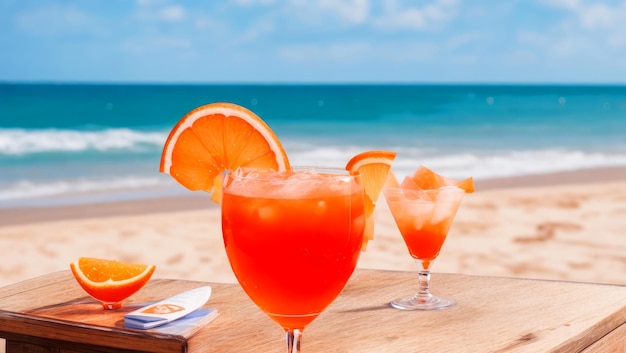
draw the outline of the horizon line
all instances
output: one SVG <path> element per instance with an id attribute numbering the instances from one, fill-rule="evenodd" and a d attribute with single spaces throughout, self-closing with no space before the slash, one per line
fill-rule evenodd
<path id="1" fill-rule="evenodd" d="M 180 86 L 184 85 L 189 86 L 215 85 L 228 86 L 349 86 L 451 86 L 605 86 L 626 86 L 626 82 L 545 82 L 481 81 L 472 82 L 466 81 L 451 82 L 428 81 L 419 82 L 393 81 L 284 81 L 209 81 L 205 82 L 193 81 L 110 81 L 50 80 L 6 80 L 0 79 L 0 84 L 12 84 L 35 85 L 39 84 L 56 85 L 131 85 L 142 86 L 147 85 Z"/>

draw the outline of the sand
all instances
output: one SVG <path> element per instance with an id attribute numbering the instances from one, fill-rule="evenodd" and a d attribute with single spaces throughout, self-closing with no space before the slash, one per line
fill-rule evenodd
<path id="1" fill-rule="evenodd" d="M 626 168 L 603 168 L 564 173 L 476 181 L 477 192 L 466 196 L 440 255 L 433 267 L 433 273 L 440 272 L 605 283 L 626 285 Z M 55 271 L 68 269 L 70 262 L 81 256 L 115 258 L 122 261 L 157 264 L 155 277 L 236 283 L 223 247 L 220 224 L 220 211 L 205 195 L 190 192 L 190 197 L 182 197 L 48 208 L 0 209 L 0 287 Z M 416 266 L 408 253 L 384 200 L 377 209 L 375 238 L 361 255 L 358 267 L 368 268 L 415 271 Z"/>

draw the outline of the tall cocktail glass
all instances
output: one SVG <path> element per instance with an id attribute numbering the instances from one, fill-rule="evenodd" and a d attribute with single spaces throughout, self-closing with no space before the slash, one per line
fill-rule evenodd
<path id="1" fill-rule="evenodd" d="M 363 187 L 359 175 L 349 175 L 345 170 L 326 168 L 310 167 L 281 172 L 253 170 L 238 170 L 227 175 L 224 180 L 222 207 L 222 228 L 226 252 L 233 271 L 243 289 L 256 305 L 286 331 L 288 352 L 299 352 L 302 332 L 321 312 L 333 302 L 343 289 L 354 270 L 359 258 L 365 224 Z"/>
<path id="2" fill-rule="evenodd" d="M 437 189 L 427 190 L 414 190 L 399 188 L 385 188 L 383 192 L 389 208 L 398 227 L 410 254 L 416 261 L 419 267 L 419 289 L 417 293 L 409 297 L 397 299 L 391 302 L 392 307 L 407 310 L 425 310 L 442 309 L 454 305 L 455 300 L 430 294 L 430 271 L 434 261 L 438 256 L 465 193 L 463 189 L 453 186 L 446 186 Z"/>

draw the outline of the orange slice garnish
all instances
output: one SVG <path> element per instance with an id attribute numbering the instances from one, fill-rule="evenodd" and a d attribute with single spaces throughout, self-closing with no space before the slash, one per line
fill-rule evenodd
<path id="1" fill-rule="evenodd" d="M 365 205 L 366 225 L 363 240 L 362 250 L 365 251 L 368 242 L 374 238 L 374 212 L 376 203 L 384 186 L 388 179 L 388 175 L 391 170 L 391 165 L 396 156 L 396 152 L 375 150 L 373 151 L 368 151 L 358 154 L 350 159 L 345 168 L 351 173 L 359 173 L 365 190 Z"/>
<path id="2" fill-rule="evenodd" d="M 408 189 L 437 189 L 446 186 L 456 186 L 462 189 L 467 193 L 474 193 L 474 183 L 472 177 L 459 181 L 438 174 L 424 166 L 420 166 L 413 175 L 413 176 L 405 178 L 401 186 Z"/>
<path id="3" fill-rule="evenodd" d="M 400 184 L 393 170 L 394 169 L 390 169 L 386 180 L 383 188 L 387 187 L 396 188 L 400 188 Z"/>
<path id="4" fill-rule="evenodd" d="M 289 170 L 289 161 L 280 141 L 267 124 L 252 111 L 233 103 L 213 103 L 196 108 L 185 115 L 172 130 L 164 144 L 159 171 L 169 174 L 182 185 L 191 190 L 202 190 L 213 193 L 211 199 L 217 203 L 221 203 L 221 184 L 224 171 L 245 167 L 261 169 L 280 170 Z"/>
<path id="5" fill-rule="evenodd" d="M 155 270 L 155 265 L 137 264 L 120 262 L 115 260 L 82 257 L 70 264 L 70 268 L 75 278 L 81 287 L 90 295 L 101 302 L 106 309 L 120 308 L 122 301 L 134 294 L 138 291 L 148 282 Z"/>

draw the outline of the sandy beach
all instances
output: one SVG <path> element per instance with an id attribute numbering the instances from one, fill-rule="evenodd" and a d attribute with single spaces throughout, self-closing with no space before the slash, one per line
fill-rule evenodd
<path id="1" fill-rule="evenodd" d="M 477 192 L 466 196 L 433 271 L 439 272 L 593 282 L 626 285 L 626 168 L 604 168 L 532 176 L 476 181 Z M 0 267 L 0 287 L 54 271 L 67 270 L 70 262 L 81 256 L 113 258 L 123 261 L 157 264 L 155 277 L 199 280 L 217 282 L 235 282 L 223 248 L 220 225 L 220 211 L 204 194 L 191 193 L 185 197 L 45 208 L 0 209 L 0 247 L 3 251 Z M 359 260 L 359 267 L 396 270 L 416 270 L 415 264 L 409 256 L 384 200 L 377 207 L 376 236 Z"/>

